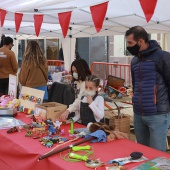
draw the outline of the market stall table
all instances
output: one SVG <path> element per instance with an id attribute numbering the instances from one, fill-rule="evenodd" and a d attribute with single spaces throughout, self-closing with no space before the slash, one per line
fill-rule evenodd
<path id="1" fill-rule="evenodd" d="M 73 162 L 75 163 L 65 161 L 60 158 L 60 154 L 56 154 L 54 155 L 39 161 L 37 161 L 40 156 L 52 149 L 41 145 L 38 139 L 34 139 L 30 137 L 25 137 L 26 131 L 7 134 L 5 130 L 0 130 L 0 137 L 1 141 L 0 150 L 0 170 L 48 170 L 46 169 L 53 170 L 72 170 L 76 169 L 79 170 L 83 170 L 90 169 L 85 166 L 84 162 Z M 129 156 L 131 152 L 138 151 L 143 153 L 148 159 L 152 159 L 159 156 L 163 156 L 169 158 L 170 158 L 170 155 L 166 153 L 147 147 L 126 139 L 117 140 L 105 143 L 91 143 L 87 142 L 82 145 L 89 145 L 95 148 L 94 149 L 95 159 L 100 158 L 102 161 L 107 162 L 112 159 L 118 158 L 125 157 Z M 16 118 L 26 123 L 30 123 L 31 119 L 26 117 L 26 115 L 22 113 L 19 113 Z M 124 166 L 131 168 L 136 166 L 141 163 L 131 163 Z M 68 125 L 63 125 L 62 128 L 64 128 L 66 132 L 69 130 L 70 126 Z M 81 125 L 75 123 L 75 128 L 84 127 Z M 101 167 L 96 170 L 104 170 L 106 167 Z M 72 143 L 69 143 L 62 146 L 62 147 L 70 145 Z M 68 136 L 63 136 L 66 137 Z"/>

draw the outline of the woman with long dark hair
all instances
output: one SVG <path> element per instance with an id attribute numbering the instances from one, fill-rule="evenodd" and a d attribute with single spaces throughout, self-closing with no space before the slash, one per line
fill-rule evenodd
<path id="1" fill-rule="evenodd" d="M 79 92 L 79 94 L 77 98 L 74 102 L 74 103 L 69 106 L 69 108 L 61 115 L 67 115 L 67 116 L 72 112 L 76 112 L 77 110 L 77 105 L 80 101 L 81 100 L 81 96 L 82 96 L 85 90 L 85 81 L 87 76 L 91 75 L 91 73 L 88 65 L 86 61 L 85 60 L 80 58 L 81 59 L 74 60 L 71 65 L 71 73 L 73 77 L 73 80 L 72 80 L 75 85 L 76 83 L 77 89 Z"/>

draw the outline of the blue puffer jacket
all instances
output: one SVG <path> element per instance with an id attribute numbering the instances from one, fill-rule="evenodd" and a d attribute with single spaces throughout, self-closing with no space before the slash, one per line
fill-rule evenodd
<path id="1" fill-rule="evenodd" d="M 170 112 L 170 99 L 169 101 L 170 93 L 170 53 L 167 52 L 162 50 L 161 49 L 157 42 L 153 40 L 152 40 L 150 41 L 149 42 L 149 48 L 146 50 L 139 52 L 139 56 L 135 56 L 132 60 L 131 64 L 132 78 L 133 89 L 134 95 L 132 99 L 134 111 L 135 114 L 148 115 L 165 114 Z"/>

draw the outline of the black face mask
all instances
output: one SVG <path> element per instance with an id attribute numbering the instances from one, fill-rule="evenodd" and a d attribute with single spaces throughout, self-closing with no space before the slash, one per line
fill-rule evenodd
<path id="1" fill-rule="evenodd" d="M 127 47 L 127 50 L 133 55 L 138 55 L 139 51 L 140 48 L 138 44 L 135 44 L 135 45 L 131 47 Z"/>

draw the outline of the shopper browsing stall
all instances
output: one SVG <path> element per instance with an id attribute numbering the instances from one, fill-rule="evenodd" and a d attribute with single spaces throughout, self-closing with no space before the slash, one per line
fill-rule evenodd
<path id="1" fill-rule="evenodd" d="M 73 61 L 71 65 L 71 73 L 73 77 L 73 83 L 76 84 L 77 91 L 79 91 L 78 97 L 77 98 L 74 102 L 74 103 L 69 106 L 69 107 L 63 114 L 67 115 L 72 112 L 76 112 L 77 110 L 77 103 L 79 103 L 82 95 L 83 95 L 85 88 L 85 80 L 87 76 L 91 75 L 91 73 L 88 65 L 84 59 L 78 59 L 74 61 Z"/>
<path id="2" fill-rule="evenodd" d="M 18 65 L 14 52 L 11 50 L 14 45 L 13 43 L 13 39 L 10 37 L 5 37 L 2 42 L 4 42 L 0 44 L 4 46 L 1 48 L 0 49 L 0 95 L 5 94 L 3 95 L 8 94 L 9 75 L 9 74 L 16 75 L 18 69 Z"/>
<path id="3" fill-rule="evenodd" d="M 86 125 L 90 122 L 100 122 L 101 118 L 102 120 L 104 116 L 104 100 L 102 96 L 98 96 L 98 88 L 100 83 L 100 79 L 97 77 L 93 75 L 91 75 L 87 77 L 85 83 L 85 90 L 80 100 L 76 102 L 74 107 L 78 110 L 80 111 L 78 112 L 76 112 L 76 114 L 74 118 L 73 119 L 74 121 L 78 121 L 80 119 L 82 124 Z M 64 112 L 61 116 L 62 121 L 63 120 L 66 120 L 69 114 L 69 113 Z"/>
<path id="4" fill-rule="evenodd" d="M 134 56 L 131 63 L 133 94 L 134 94 L 132 100 L 133 104 L 134 116 L 134 126 L 136 138 L 138 143 L 157 149 L 162 151 L 166 151 L 166 139 L 170 122 L 170 53 L 162 50 L 158 43 L 154 40 L 148 40 L 148 34 L 143 27 L 135 26 L 126 31 L 127 50 Z"/>
<path id="5" fill-rule="evenodd" d="M 27 46 L 26 50 L 24 53 L 22 64 L 19 76 L 19 81 L 23 87 L 24 86 L 29 87 L 45 91 L 44 100 L 47 100 L 48 98 L 47 88 L 48 74 L 48 70 L 47 61 L 41 50 L 40 46 L 39 45 L 36 41 L 30 41 Z"/>

